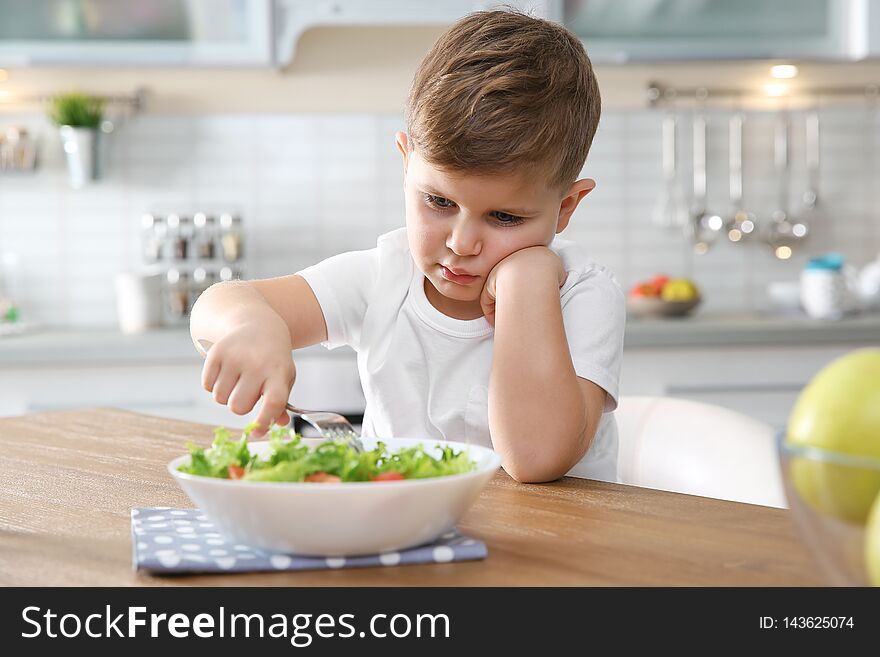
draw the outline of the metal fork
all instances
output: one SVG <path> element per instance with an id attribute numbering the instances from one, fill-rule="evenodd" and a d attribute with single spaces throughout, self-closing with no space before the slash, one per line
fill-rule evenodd
<path id="1" fill-rule="evenodd" d="M 301 418 L 315 429 L 325 438 L 335 440 L 340 439 L 345 440 L 356 452 L 363 452 L 364 448 L 359 436 L 350 423 L 344 416 L 336 413 L 321 411 L 306 411 L 287 403 L 285 407 L 293 415 Z"/>
<path id="2" fill-rule="evenodd" d="M 301 418 L 318 431 L 321 437 L 332 440 L 345 440 L 356 452 L 363 452 L 365 449 L 357 433 L 349 421 L 343 416 L 336 413 L 321 411 L 312 411 L 304 410 L 294 406 L 288 402 L 284 407 L 295 416 Z M 207 352 L 213 344 L 207 340 L 197 340 L 201 356 L 206 356 Z"/>

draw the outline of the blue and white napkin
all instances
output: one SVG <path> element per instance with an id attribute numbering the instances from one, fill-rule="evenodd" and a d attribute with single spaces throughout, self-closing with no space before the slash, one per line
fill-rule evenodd
<path id="1" fill-rule="evenodd" d="M 230 540 L 221 534 L 199 509 L 177 509 L 168 507 L 140 508 L 131 509 L 133 565 L 136 570 L 162 574 L 225 572 L 287 571 L 404 565 L 484 559 L 487 555 L 487 548 L 483 542 L 464 536 L 454 529 L 432 543 L 403 550 L 365 556 L 349 557 L 308 557 L 263 550 Z"/>

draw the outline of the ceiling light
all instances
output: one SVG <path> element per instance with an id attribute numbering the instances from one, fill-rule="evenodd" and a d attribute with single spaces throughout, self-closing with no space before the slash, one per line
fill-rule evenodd
<path id="1" fill-rule="evenodd" d="M 775 65 L 771 67 L 771 77 L 778 79 L 790 79 L 796 77 L 798 74 L 798 70 L 797 66 L 789 64 L 783 64 L 781 65 Z"/>

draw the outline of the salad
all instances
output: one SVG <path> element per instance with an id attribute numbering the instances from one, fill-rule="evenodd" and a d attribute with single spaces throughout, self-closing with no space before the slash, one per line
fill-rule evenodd
<path id="1" fill-rule="evenodd" d="M 301 436 L 289 428 L 273 427 L 269 433 L 270 448 L 261 456 L 250 453 L 247 440 L 256 423 L 247 425 L 238 440 L 233 439 L 229 430 L 223 427 L 216 428 L 212 447 L 204 449 L 189 442 L 187 446 L 191 455 L 190 463 L 179 466 L 178 470 L 185 473 L 216 478 L 270 482 L 313 482 L 322 483 L 384 481 L 427 478 L 463 473 L 475 469 L 476 465 L 464 452 L 456 452 L 450 447 L 442 447 L 439 457 L 432 456 L 420 445 L 402 448 L 392 453 L 379 441 L 375 449 L 359 453 L 343 440 L 327 440 L 313 449 L 301 443 Z"/>

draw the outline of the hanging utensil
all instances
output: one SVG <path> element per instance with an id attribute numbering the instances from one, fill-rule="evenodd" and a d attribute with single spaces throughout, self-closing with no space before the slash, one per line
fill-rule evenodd
<path id="1" fill-rule="evenodd" d="M 707 120 L 705 114 L 701 111 L 694 116 L 693 123 L 693 203 L 689 221 L 685 228 L 685 235 L 691 240 L 694 250 L 697 254 L 706 254 L 725 225 L 723 219 L 718 215 L 709 211 L 707 205 Z"/>
<path id="2" fill-rule="evenodd" d="M 731 212 L 725 223 L 725 231 L 729 240 L 733 242 L 738 242 L 754 234 L 757 220 L 754 214 L 744 209 L 743 204 L 743 135 L 744 115 L 739 112 L 730 117 L 729 126 L 729 184 L 731 207 Z"/>
<path id="3" fill-rule="evenodd" d="M 663 185 L 652 215 L 652 220 L 655 225 L 662 228 L 682 228 L 688 222 L 688 210 L 684 194 L 679 180 L 676 149 L 678 120 L 675 114 L 671 112 L 664 117 L 662 128 L 662 159 Z"/>
<path id="4" fill-rule="evenodd" d="M 793 232 L 797 237 L 806 238 L 810 226 L 815 226 L 817 221 L 823 212 L 819 198 L 820 146 L 819 142 L 820 118 L 817 110 L 811 110 L 805 118 L 805 159 L 807 174 L 807 187 L 802 198 L 804 207 L 799 217 L 799 222 L 793 226 Z"/>
<path id="5" fill-rule="evenodd" d="M 787 112 L 780 114 L 776 124 L 774 143 L 774 160 L 778 179 L 779 201 L 777 209 L 771 214 L 765 237 L 765 241 L 771 248 L 778 259 L 785 260 L 790 259 L 795 250 L 806 235 L 805 226 L 796 218 L 792 214 L 789 208 L 789 187 L 790 183 L 789 162 L 789 144 L 790 118 Z"/>

